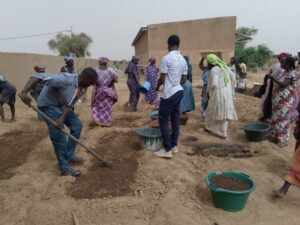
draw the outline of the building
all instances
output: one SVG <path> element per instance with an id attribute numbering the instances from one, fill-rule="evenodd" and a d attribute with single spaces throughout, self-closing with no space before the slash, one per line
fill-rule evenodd
<path id="1" fill-rule="evenodd" d="M 158 24 L 149 25 L 146 27 L 141 27 L 132 43 L 135 48 L 135 54 L 140 57 L 140 65 L 146 65 L 149 57 L 153 56 L 157 58 L 158 63 L 164 55 L 168 52 L 167 45 L 167 40 L 170 35 L 175 34 L 179 36 L 181 41 L 180 46 L 180 50 L 183 55 L 189 56 L 190 62 L 193 66 L 197 66 L 201 57 L 205 57 L 209 53 L 213 53 L 221 57 L 225 62 L 229 62 L 234 53 L 235 42 L 236 38 L 236 17 L 223 17 L 183 21 Z"/>

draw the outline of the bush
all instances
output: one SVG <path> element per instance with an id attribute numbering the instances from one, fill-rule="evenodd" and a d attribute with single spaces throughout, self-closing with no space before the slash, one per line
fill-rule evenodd
<path id="1" fill-rule="evenodd" d="M 261 69 L 265 67 L 272 57 L 273 53 L 268 47 L 264 45 L 252 46 L 247 47 L 247 42 L 237 42 L 235 46 L 235 56 L 238 61 L 244 61 L 247 65 L 248 68 L 253 70 L 254 69 L 260 68 Z M 257 29 L 253 28 L 242 27 L 237 29 L 237 32 L 247 36 L 252 36 L 256 34 L 257 33 Z"/>

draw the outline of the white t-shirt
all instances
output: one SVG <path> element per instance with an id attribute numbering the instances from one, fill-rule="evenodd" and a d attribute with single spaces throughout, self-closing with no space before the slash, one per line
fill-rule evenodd
<path id="1" fill-rule="evenodd" d="M 183 89 L 180 83 L 182 74 L 183 75 L 187 75 L 188 70 L 187 63 L 183 57 L 178 50 L 175 50 L 171 51 L 165 56 L 163 58 L 160 65 L 160 72 L 166 75 L 164 83 L 162 97 L 163 99 L 167 99 L 177 92 Z"/>

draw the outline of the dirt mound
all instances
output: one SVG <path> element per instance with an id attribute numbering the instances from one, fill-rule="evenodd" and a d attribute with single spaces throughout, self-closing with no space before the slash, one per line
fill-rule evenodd
<path id="1" fill-rule="evenodd" d="M 122 127 L 128 127 L 126 128 L 136 127 L 138 126 L 137 121 L 143 117 L 135 116 L 136 115 L 132 116 L 128 116 L 124 115 L 113 119 L 113 126 Z"/>
<path id="2" fill-rule="evenodd" d="M 108 161 L 113 164 L 111 168 L 105 168 L 101 167 L 98 161 L 94 159 L 93 164 L 89 169 L 86 175 L 84 175 L 76 179 L 69 190 L 69 194 L 74 198 L 78 199 L 83 198 L 98 198 L 112 196 L 123 196 L 132 192 L 131 186 L 134 182 L 136 172 L 138 168 L 138 158 L 141 153 L 140 151 L 140 147 L 137 136 L 132 132 L 127 133 L 119 132 L 111 132 L 103 137 L 98 143 L 94 150 Z"/>
<path id="3" fill-rule="evenodd" d="M 247 146 L 232 144 L 204 144 L 196 142 L 191 142 L 185 145 L 193 146 L 192 151 L 187 153 L 190 155 L 194 155 L 209 156 L 211 155 L 221 157 L 227 157 L 225 156 L 232 157 L 251 157 L 259 154 L 258 153 L 258 152 L 251 149 Z"/>
<path id="4" fill-rule="evenodd" d="M 0 138 L 0 144 L 1 148 L 0 155 L 0 180 L 8 179 L 14 175 L 13 169 L 21 165 L 26 162 L 28 156 L 33 149 L 34 145 L 34 140 L 38 141 L 47 136 L 47 129 L 41 124 L 37 129 L 30 129 L 25 131 L 23 130 L 16 130 L 2 134 Z"/>

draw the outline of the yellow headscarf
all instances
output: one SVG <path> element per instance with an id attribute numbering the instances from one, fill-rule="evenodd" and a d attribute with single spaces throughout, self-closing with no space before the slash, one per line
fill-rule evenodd
<path id="1" fill-rule="evenodd" d="M 207 58 L 207 62 L 213 65 L 217 65 L 218 66 L 223 70 L 224 74 L 224 79 L 225 87 L 229 81 L 228 76 L 228 68 L 225 62 L 222 61 L 219 57 L 214 54 L 208 54 L 206 58 Z"/>

